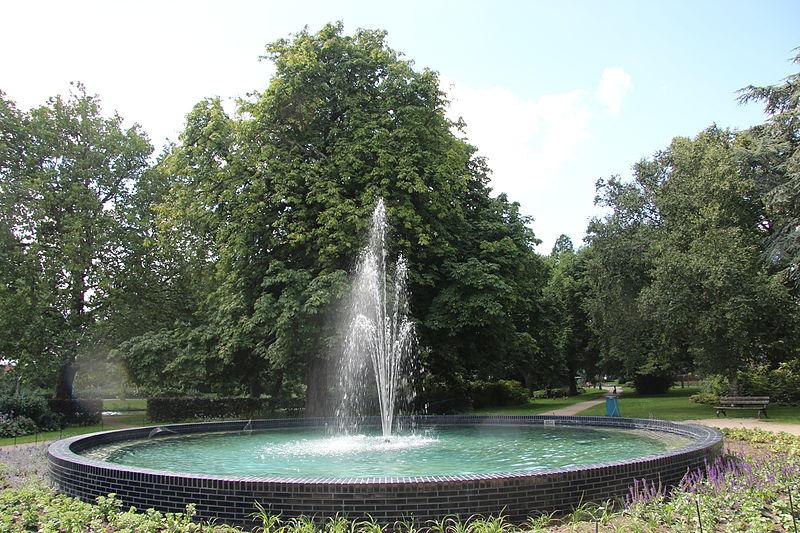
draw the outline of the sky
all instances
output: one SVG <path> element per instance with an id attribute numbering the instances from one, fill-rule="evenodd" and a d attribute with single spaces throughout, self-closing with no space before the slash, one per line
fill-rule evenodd
<path id="1" fill-rule="evenodd" d="M 314 32 L 326 23 L 341 20 L 349 33 L 358 28 L 386 29 L 389 44 L 418 67 L 436 70 L 451 100 L 449 115 L 465 119 L 469 139 L 493 168 L 492 187 L 520 203 L 522 212 L 535 218 L 531 225 L 542 244 L 536 249 L 546 255 L 562 232 L 581 244 L 589 218 L 601 213 L 593 204 L 596 180 L 614 175 L 629 176 L 633 163 L 666 147 L 674 136 L 692 136 L 711 124 L 743 130 L 765 119 L 759 104 L 738 105 L 735 92 L 745 86 L 774 84 L 800 68 L 789 61 L 800 44 L 800 2 L 795 0 L 609 1 L 440 0 L 368 1 L 113 1 L 11 1 L 4 2 L 0 28 L 0 89 L 23 109 L 43 103 L 51 95 L 68 93 L 70 81 L 80 81 L 101 97 L 105 112 L 117 112 L 130 123 L 137 122 L 147 131 L 158 152 L 167 139 L 176 140 L 191 107 L 203 97 L 220 96 L 233 107 L 234 98 L 265 89 L 274 70 L 268 61 L 260 60 L 266 44 L 307 27 Z"/>

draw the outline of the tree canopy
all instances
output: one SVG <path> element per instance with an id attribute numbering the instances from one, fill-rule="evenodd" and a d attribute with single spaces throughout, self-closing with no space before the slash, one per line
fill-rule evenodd
<path id="1" fill-rule="evenodd" d="M 435 71 L 420 69 L 389 46 L 384 31 L 360 30 L 347 36 L 340 22 L 268 44 L 265 57 L 276 69 L 267 87 L 226 110 L 219 98 L 203 98 L 189 113 L 178 141 L 156 156 L 142 129 L 101 111 L 100 99 L 77 83 L 70 94 L 26 111 L 0 92 L 0 328 L 0 360 L 13 360 L 18 377 L 32 390 L 50 389 L 57 397 L 71 397 L 76 371 L 99 380 L 103 369 L 122 364 L 128 381 L 148 395 L 211 394 L 268 397 L 276 408 L 304 404 L 309 416 L 330 412 L 342 301 L 378 199 L 384 199 L 392 234 L 390 256 L 408 259 L 412 317 L 419 335 L 422 400 L 446 400 L 465 394 L 472 382 L 515 379 L 532 389 L 564 385 L 577 394 L 577 379 L 607 376 L 669 382 L 674 375 L 694 370 L 736 380 L 737 372 L 752 365 L 773 368 L 798 358 L 800 264 L 799 75 L 772 86 L 744 88 L 740 100 L 764 102 L 766 122 L 743 132 L 711 126 L 693 137 L 677 137 L 663 150 L 634 164 L 630 180 L 614 176 L 597 181 L 597 202 L 607 214 L 591 221 L 582 247 L 562 235 L 547 256 L 535 252 L 539 242 L 517 203 L 489 189 L 491 170 L 465 136 L 463 122 L 447 119 L 448 101 Z"/>

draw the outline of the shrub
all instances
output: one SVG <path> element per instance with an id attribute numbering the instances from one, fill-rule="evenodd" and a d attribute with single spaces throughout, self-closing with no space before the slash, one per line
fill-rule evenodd
<path id="1" fill-rule="evenodd" d="M 100 423 L 102 415 L 102 400 L 92 399 L 48 399 L 49 408 L 60 417 L 64 424 L 77 425 L 91 425 Z"/>
<path id="2" fill-rule="evenodd" d="M 729 380 L 724 376 L 717 374 L 713 374 L 708 376 L 703 380 L 701 388 L 702 392 L 716 397 L 729 396 L 731 392 Z"/>
<path id="3" fill-rule="evenodd" d="M 665 373 L 649 373 L 647 374 L 638 374 L 635 376 L 633 386 L 639 394 L 650 395 L 663 394 L 667 392 L 674 382 L 673 376 Z"/>
<path id="4" fill-rule="evenodd" d="M 414 402 L 415 411 L 430 414 L 451 414 L 468 412 L 472 407 L 472 400 L 469 391 L 468 384 L 461 379 L 456 377 L 449 381 L 446 381 L 426 375 Z"/>
<path id="5" fill-rule="evenodd" d="M 720 397 L 715 394 L 705 392 L 701 392 L 690 396 L 690 400 L 696 403 L 712 405 L 718 403 Z"/>
<path id="6" fill-rule="evenodd" d="M 771 369 L 765 365 L 751 367 L 744 371 L 740 371 L 737 376 L 739 384 L 740 394 L 748 396 L 769 396 L 772 402 L 795 405 L 800 404 L 800 359 L 781 363 L 776 368 Z"/>
<path id="7" fill-rule="evenodd" d="M 475 408 L 516 405 L 527 403 L 530 398 L 530 393 L 519 381 L 511 380 L 500 380 L 492 382 L 478 381 L 471 382 L 469 386 L 472 403 Z"/>
<path id="8" fill-rule="evenodd" d="M 272 411 L 271 400 L 267 399 L 245 398 L 240 397 L 218 398 L 186 397 L 188 398 L 151 398 L 147 400 L 147 413 L 150 420 L 156 422 L 164 422 L 198 419 L 248 418 L 255 418 L 269 415 Z"/>
<path id="9" fill-rule="evenodd" d="M 38 429 L 34 421 L 27 417 L 23 416 L 12 417 L 12 416 L 4 414 L 0 414 L 0 437 L 8 438 L 13 437 L 17 437 L 36 433 Z"/>
<path id="10" fill-rule="evenodd" d="M 24 417 L 33 421 L 37 428 L 44 431 L 59 429 L 62 420 L 53 412 L 44 398 L 37 396 L 2 396 L 0 399 L 0 413 L 6 414 L 11 418 Z"/>

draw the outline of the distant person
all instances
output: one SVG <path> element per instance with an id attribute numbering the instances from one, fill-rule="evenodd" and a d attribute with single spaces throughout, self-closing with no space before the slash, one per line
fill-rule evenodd
<path id="1" fill-rule="evenodd" d="M 617 395 L 617 389 L 616 385 L 614 385 L 612 394 Z"/>

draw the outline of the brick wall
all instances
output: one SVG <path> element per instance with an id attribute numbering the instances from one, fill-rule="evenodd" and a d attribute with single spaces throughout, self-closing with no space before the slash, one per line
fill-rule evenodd
<path id="1" fill-rule="evenodd" d="M 152 428 L 140 428 L 107 432 L 61 440 L 51 445 L 48 452 L 51 477 L 59 491 L 86 501 L 113 492 L 126 504 L 142 509 L 152 507 L 162 511 L 181 512 L 189 502 L 197 505 L 197 517 L 251 527 L 255 501 L 285 518 L 303 515 L 321 518 L 338 514 L 353 518 L 369 516 L 383 523 L 412 518 L 419 523 L 446 515 L 498 514 L 502 511 L 511 521 L 522 521 L 541 512 L 568 511 L 582 502 L 601 502 L 626 495 L 634 479 L 660 480 L 666 487 L 676 484 L 687 471 L 701 466 L 721 451 L 722 435 L 715 430 L 706 427 L 652 420 L 594 417 L 511 416 L 430 416 L 413 418 L 415 425 L 512 424 L 543 424 L 546 419 L 560 425 L 574 425 L 648 429 L 683 435 L 693 439 L 688 446 L 664 454 L 629 460 L 527 473 L 421 477 L 325 479 L 234 477 L 169 473 L 102 462 L 79 455 L 83 450 L 111 442 L 147 437 Z M 246 421 L 164 425 L 176 433 L 241 430 Z M 333 421 L 326 419 L 252 420 L 252 429 L 327 425 Z"/>

